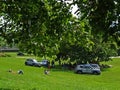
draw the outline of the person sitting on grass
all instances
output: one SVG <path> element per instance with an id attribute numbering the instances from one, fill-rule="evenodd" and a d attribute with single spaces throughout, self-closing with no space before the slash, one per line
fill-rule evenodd
<path id="1" fill-rule="evenodd" d="M 23 72 L 24 71 L 20 70 L 19 69 L 18 74 L 23 74 Z"/>
<path id="2" fill-rule="evenodd" d="M 48 75 L 49 74 L 49 70 L 45 69 L 44 72 L 44 74 Z"/>
<path id="3" fill-rule="evenodd" d="M 12 69 L 9 69 L 8 72 L 12 72 Z"/>

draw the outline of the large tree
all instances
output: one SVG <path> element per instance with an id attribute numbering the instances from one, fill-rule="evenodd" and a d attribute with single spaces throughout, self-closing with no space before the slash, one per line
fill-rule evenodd
<path id="1" fill-rule="evenodd" d="M 60 45 L 59 52 L 57 55 L 57 58 L 58 60 L 63 59 L 65 60 L 69 58 L 71 62 L 72 61 L 75 61 L 79 63 L 98 63 L 104 61 L 108 61 L 110 60 L 110 56 L 117 55 L 116 49 L 117 51 L 117 45 L 114 43 L 113 39 L 109 39 L 109 41 L 107 42 L 103 42 L 103 39 L 101 34 L 95 35 L 95 36 L 91 34 L 91 28 L 87 20 L 83 20 L 79 21 L 75 20 L 73 24 L 71 21 L 70 26 L 68 25 L 66 26 L 70 27 L 71 33 L 65 33 L 70 35 L 64 35 L 62 36 L 67 36 L 67 38 L 62 41 Z M 68 39 L 70 40 L 67 40 Z"/>
<path id="2" fill-rule="evenodd" d="M 1 0 L 0 3 L 0 16 L 4 18 L 3 23 L 0 27 L 0 34 L 11 44 L 12 40 L 19 45 L 20 49 L 29 53 L 33 53 L 34 55 L 41 56 L 50 56 L 62 53 L 64 53 L 63 55 L 67 56 L 73 60 L 83 61 L 86 62 L 86 60 L 90 62 L 92 61 L 90 60 L 95 60 L 99 61 L 100 60 L 107 59 L 108 52 L 107 54 L 105 50 L 110 46 L 103 48 L 102 45 L 105 45 L 107 40 L 111 40 L 111 39 L 110 35 L 114 36 L 116 41 L 119 42 L 119 10 L 119 1 L 115 0 L 106 1 L 104 0 L 73 0 L 73 3 L 67 3 L 62 0 L 59 1 L 55 0 L 23 0 L 25 1 L 19 0 Z M 78 8 L 77 12 L 75 13 L 80 13 L 78 18 L 73 18 L 71 12 L 71 6 L 77 4 Z M 96 42 L 96 40 L 100 41 L 101 42 Z M 118 22 L 114 24 L 113 22 Z M 100 37 L 101 38 L 96 38 L 96 37 Z M 104 56 L 103 58 L 101 57 Z"/>

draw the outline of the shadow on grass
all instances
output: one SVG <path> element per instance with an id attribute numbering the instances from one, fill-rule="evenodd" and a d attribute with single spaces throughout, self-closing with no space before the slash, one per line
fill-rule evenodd
<path id="1" fill-rule="evenodd" d="M 11 57 L 11 55 L 3 53 L 0 53 L 0 57 Z"/>
<path id="2" fill-rule="evenodd" d="M 50 70 L 54 72 L 58 71 L 61 72 L 74 72 L 74 68 L 67 67 L 63 67 L 59 65 L 54 66 L 56 67 L 51 67 Z"/>
<path id="3" fill-rule="evenodd" d="M 108 71 L 111 67 L 112 69 L 112 65 L 103 64 L 100 66 L 102 72 L 103 71 Z"/>

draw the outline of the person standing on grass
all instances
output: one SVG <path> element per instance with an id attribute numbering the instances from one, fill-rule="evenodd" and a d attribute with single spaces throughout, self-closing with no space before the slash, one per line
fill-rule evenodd
<path id="1" fill-rule="evenodd" d="M 47 66 L 49 70 L 50 68 L 50 61 L 48 61 Z"/>
<path id="2" fill-rule="evenodd" d="M 51 63 L 53 69 L 55 67 L 55 63 L 53 59 Z"/>

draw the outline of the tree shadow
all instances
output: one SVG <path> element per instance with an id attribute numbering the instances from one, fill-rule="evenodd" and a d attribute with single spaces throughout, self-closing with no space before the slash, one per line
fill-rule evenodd
<path id="1" fill-rule="evenodd" d="M 3 53 L 0 53 L 0 57 L 11 57 L 11 55 Z"/>
<path id="2" fill-rule="evenodd" d="M 55 65 L 55 67 L 51 67 L 51 69 L 49 70 L 56 71 L 60 71 L 60 72 L 64 71 L 68 72 L 69 71 L 73 71 L 74 69 L 74 68 L 67 66 L 63 67 L 65 66 Z"/>
<path id="3" fill-rule="evenodd" d="M 101 66 L 100 64 L 101 71 L 108 71 L 111 67 L 112 69 L 112 65 L 102 64 Z"/>

